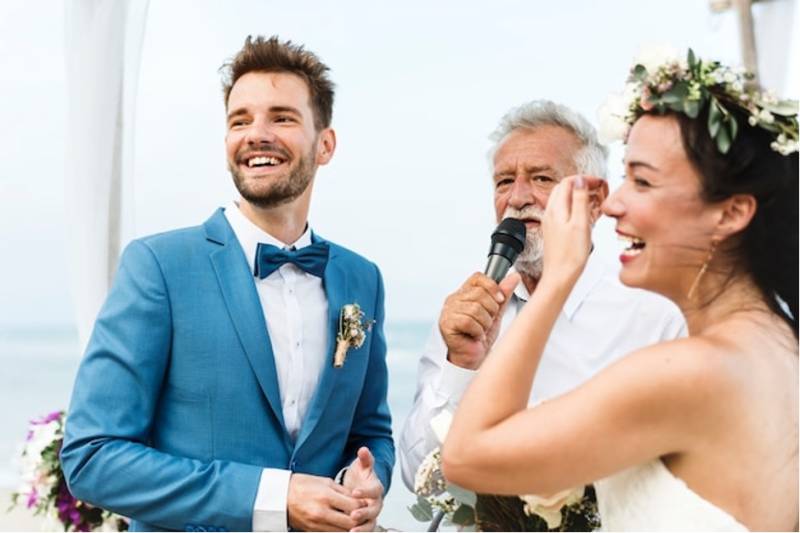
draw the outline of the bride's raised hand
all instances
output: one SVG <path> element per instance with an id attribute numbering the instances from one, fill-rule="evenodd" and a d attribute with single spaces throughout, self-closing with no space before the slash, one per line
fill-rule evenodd
<path id="1" fill-rule="evenodd" d="M 562 179 L 551 193 L 542 223 L 544 246 L 544 265 L 542 279 L 562 283 L 574 283 L 584 268 L 591 248 L 591 229 L 594 217 L 595 206 L 605 195 L 607 188 L 605 180 L 595 177 L 583 175 L 577 175 Z"/>

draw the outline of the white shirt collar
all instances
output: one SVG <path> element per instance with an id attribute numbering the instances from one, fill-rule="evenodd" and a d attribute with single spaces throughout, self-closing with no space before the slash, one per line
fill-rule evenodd
<path id="1" fill-rule="evenodd" d="M 563 311 L 567 318 L 571 320 L 577 310 L 593 288 L 602 278 L 605 274 L 606 270 L 598 253 L 590 253 L 587 263 L 583 271 L 566 301 L 563 308 Z M 519 283 L 514 291 L 514 295 L 521 300 L 527 302 L 530 298 L 530 294 L 523 283 Z M 513 266 L 510 271 L 514 271 Z"/>
<path id="2" fill-rule="evenodd" d="M 235 201 L 225 207 L 224 213 L 245 254 L 245 256 L 252 271 L 254 271 L 256 250 L 259 243 L 271 244 L 280 248 L 288 249 L 293 247 L 298 249 L 307 246 L 311 244 L 311 229 L 307 223 L 304 233 L 293 243 L 288 244 L 281 241 L 263 230 L 247 218 L 241 211 Z"/>

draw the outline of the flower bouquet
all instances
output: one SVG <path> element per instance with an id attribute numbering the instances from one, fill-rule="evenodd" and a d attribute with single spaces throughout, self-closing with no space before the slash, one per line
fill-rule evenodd
<path id="1" fill-rule="evenodd" d="M 415 491 L 418 500 L 409 510 L 418 521 L 432 522 L 431 530 L 437 530 L 442 519 L 446 525 L 453 525 L 464 531 L 592 531 L 601 527 L 594 490 L 591 486 L 566 490 L 545 498 L 533 495 L 507 496 L 476 494 L 446 481 L 441 470 L 441 451 L 438 446 L 424 459 L 415 476 Z M 452 419 L 451 413 L 444 411 L 430 422 L 440 444 L 444 439 Z"/>
<path id="2" fill-rule="evenodd" d="M 125 531 L 129 528 L 127 519 L 74 498 L 68 488 L 60 465 L 59 454 L 62 445 L 65 415 L 64 411 L 56 411 L 42 418 L 30 422 L 28 434 L 19 457 L 22 470 L 20 487 L 12 495 L 12 507 L 23 505 L 34 513 L 61 524 L 65 531 Z"/>

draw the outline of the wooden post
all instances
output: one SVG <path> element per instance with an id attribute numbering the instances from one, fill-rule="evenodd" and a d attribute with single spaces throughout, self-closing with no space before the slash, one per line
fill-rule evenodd
<path id="1" fill-rule="evenodd" d="M 740 38 L 742 57 L 745 68 L 754 75 L 753 84 L 759 86 L 759 79 L 758 62 L 755 38 L 754 24 L 752 14 L 752 0 L 734 0 L 739 20 Z"/>

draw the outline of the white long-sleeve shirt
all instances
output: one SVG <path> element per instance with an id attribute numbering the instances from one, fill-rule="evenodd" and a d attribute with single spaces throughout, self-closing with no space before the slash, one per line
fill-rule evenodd
<path id="1" fill-rule="evenodd" d="M 262 307 L 274 357 L 280 392 L 284 421 L 291 438 L 295 439 L 318 384 L 324 367 L 329 333 L 327 325 L 328 305 L 321 279 L 288 262 L 263 279 L 254 279 Z M 254 506 L 253 531 L 287 531 L 287 496 L 291 471 L 268 468 L 263 470 Z M 236 204 L 232 203 L 225 209 L 225 215 L 244 252 L 247 261 L 253 271 L 258 243 L 270 244 L 282 248 L 301 248 L 311 244 L 311 232 L 308 228 L 295 243 L 283 243 L 262 230 L 243 215 Z"/>
<path id="2" fill-rule="evenodd" d="M 626 288 L 618 281 L 616 273 L 595 254 L 591 254 L 586 267 L 567 300 L 554 326 L 546 346 L 533 384 L 529 405 L 564 393 L 578 386 L 610 363 L 639 348 L 686 335 L 685 322 L 677 307 L 665 298 L 642 290 Z M 415 474 L 424 457 L 440 444 L 430 426 L 430 420 L 445 409 L 454 410 L 477 372 L 459 367 L 446 360 L 447 348 L 436 326 L 434 326 L 419 363 L 414 404 L 400 435 L 399 454 L 403 480 L 413 492 Z M 530 296 L 521 282 L 504 311 L 499 336 L 503 335 Z"/>

